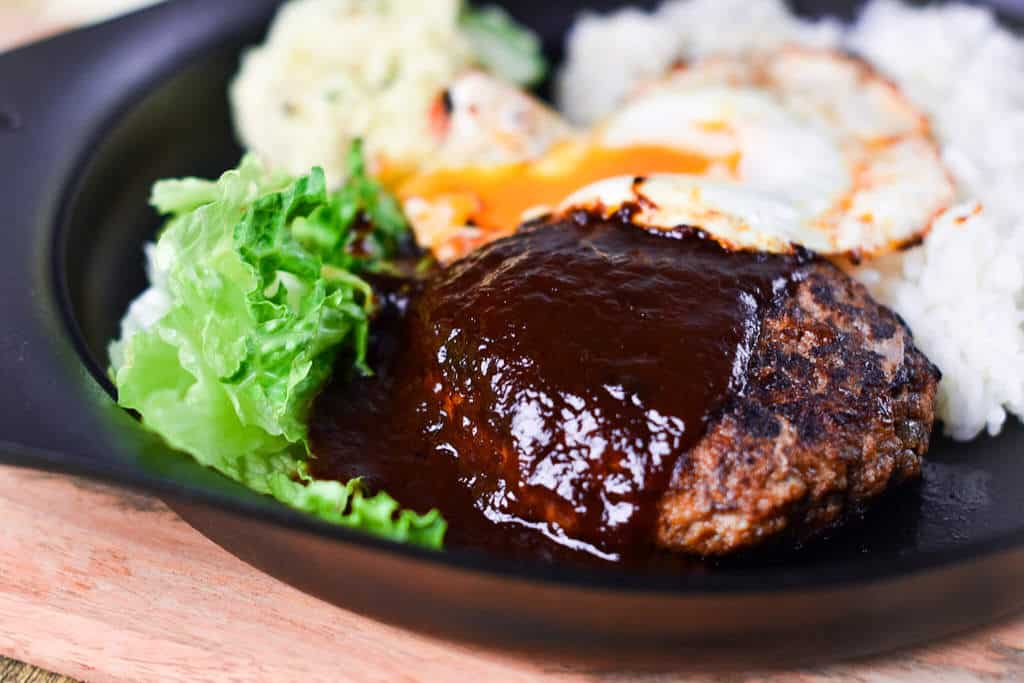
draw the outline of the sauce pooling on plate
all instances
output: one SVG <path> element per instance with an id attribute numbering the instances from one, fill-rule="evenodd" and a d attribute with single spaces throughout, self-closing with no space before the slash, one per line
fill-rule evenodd
<path id="1" fill-rule="evenodd" d="M 449 521 L 448 546 L 479 546 L 506 555 L 544 559 L 576 557 L 635 562 L 653 555 L 657 506 L 673 472 L 704 433 L 706 424 L 729 394 L 743 391 L 749 354 L 756 343 L 765 311 L 793 283 L 801 257 L 729 252 L 694 230 L 651 234 L 621 219 L 578 214 L 559 221 L 525 226 L 517 234 L 488 245 L 418 285 L 388 296 L 389 304 L 375 327 L 373 362 L 378 376 L 353 381 L 338 377 L 316 403 L 311 430 L 316 478 L 360 478 L 421 512 L 437 506 Z"/>

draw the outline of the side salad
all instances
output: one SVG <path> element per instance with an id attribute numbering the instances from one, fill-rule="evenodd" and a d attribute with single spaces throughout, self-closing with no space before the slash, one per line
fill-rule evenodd
<path id="1" fill-rule="evenodd" d="M 191 178 L 158 182 L 150 202 L 167 220 L 157 242 L 148 249 L 151 286 L 131 307 L 122 325 L 122 337 L 111 346 L 112 373 L 122 406 L 139 412 L 146 427 L 160 434 L 172 446 L 250 488 L 324 520 L 399 541 L 440 549 L 447 525 L 436 509 L 423 515 L 404 509 L 386 493 L 368 494 L 358 479 L 343 483 L 312 479 L 306 466 L 309 454 L 306 420 L 313 399 L 340 363 L 369 375 L 366 356 L 370 320 L 375 304 L 372 288 L 362 276 L 385 269 L 409 230 L 397 202 L 366 172 L 361 145 L 356 142 L 348 156 L 347 181 L 338 191 L 329 191 L 325 174 L 319 167 L 297 180 L 269 170 L 251 155 L 215 182 Z"/>

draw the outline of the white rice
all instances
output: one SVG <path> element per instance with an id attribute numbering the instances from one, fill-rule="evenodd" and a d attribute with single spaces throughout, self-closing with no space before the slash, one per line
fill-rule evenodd
<path id="1" fill-rule="evenodd" d="M 895 80 L 931 118 L 947 164 L 957 180 L 962 203 L 939 218 L 924 246 L 867 264 L 854 272 L 879 300 L 897 310 L 911 326 L 918 346 L 943 370 L 937 413 L 949 435 L 967 441 L 985 430 L 998 434 L 1009 412 L 1024 417 L 1024 210 L 1018 208 L 1024 173 L 1024 42 L 999 26 L 988 10 L 956 4 L 929 8 L 910 8 L 894 0 L 874 0 L 854 25 L 845 28 L 831 21 L 807 22 L 790 15 L 780 0 L 671 0 L 652 13 L 626 9 L 607 16 L 585 15 L 569 35 L 566 63 L 559 76 L 559 98 L 564 112 L 576 123 L 590 123 L 609 113 L 637 84 L 660 75 L 677 61 L 793 43 L 853 49 Z"/>
<path id="2" fill-rule="evenodd" d="M 868 264 L 859 274 L 880 300 L 897 310 L 913 329 L 917 343 L 943 371 L 938 413 L 950 435 L 967 441 L 986 428 L 991 435 L 1000 432 L 1008 411 L 1020 417 L 1024 414 L 1024 215 L 1020 204 L 1024 182 L 1024 42 L 999 26 L 988 10 L 961 5 L 915 10 L 889 0 L 874 2 L 848 37 L 848 44 L 898 81 L 910 97 L 930 115 L 947 165 L 954 175 L 965 203 L 938 221 L 923 247 L 878 264 Z M 977 200 L 984 209 L 961 224 L 954 216 L 971 212 Z"/>

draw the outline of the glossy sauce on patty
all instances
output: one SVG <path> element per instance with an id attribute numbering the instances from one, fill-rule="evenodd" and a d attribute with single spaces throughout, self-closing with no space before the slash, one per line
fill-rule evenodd
<path id="1" fill-rule="evenodd" d="M 648 233 L 622 219 L 579 214 L 557 221 L 527 225 L 515 235 L 490 244 L 416 285 L 394 293 L 376 325 L 372 363 L 379 374 L 367 379 L 337 378 L 317 401 L 311 428 L 314 476 L 344 480 L 357 476 L 417 511 L 438 507 L 449 521 L 448 545 L 484 547 L 504 554 L 549 559 L 570 554 L 610 561 L 631 560 L 652 554 L 657 505 L 675 468 L 704 433 L 707 424 L 730 393 L 743 391 L 748 360 L 767 308 L 789 292 L 803 257 L 728 252 L 695 230 Z"/>

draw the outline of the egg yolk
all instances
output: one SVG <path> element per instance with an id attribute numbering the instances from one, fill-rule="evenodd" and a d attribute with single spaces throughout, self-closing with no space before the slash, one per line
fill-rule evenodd
<path id="1" fill-rule="evenodd" d="M 636 145 L 621 147 L 592 146 L 573 141 L 560 143 L 539 159 L 501 166 L 441 169 L 413 177 L 397 188 L 401 200 L 420 199 L 446 208 L 448 218 L 455 224 L 475 226 L 491 237 L 512 233 L 522 221 L 524 214 L 535 207 L 553 208 L 580 188 L 607 178 L 625 175 L 643 176 L 658 173 L 679 173 L 705 175 L 716 165 L 721 165 L 728 171 L 734 171 L 738 159 L 713 159 L 679 149 L 655 145 Z"/>

